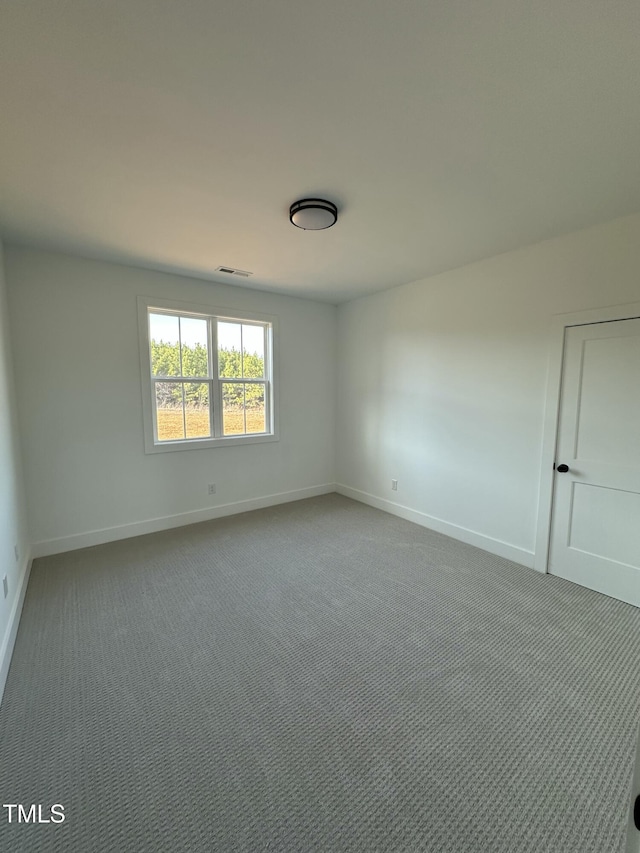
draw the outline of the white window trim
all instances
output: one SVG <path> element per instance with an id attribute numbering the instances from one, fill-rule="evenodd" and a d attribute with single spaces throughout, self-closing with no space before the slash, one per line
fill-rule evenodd
<path id="1" fill-rule="evenodd" d="M 145 450 L 145 454 L 216 448 L 228 446 L 279 441 L 278 368 L 278 320 L 276 316 L 251 311 L 239 310 L 143 296 L 137 296 L 138 324 Z M 265 358 L 271 360 L 271 365 L 268 400 L 266 400 L 267 419 L 271 424 L 271 431 L 267 433 L 237 436 L 238 435 L 156 442 L 155 408 L 153 402 L 153 384 L 151 372 L 148 312 L 153 309 L 198 317 L 202 317 L 264 323 L 270 324 L 269 335 L 270 339 Z M 217 389 L 213 401 L 213 418 L 221 417 L 219 395 Z M 213 388 L 218 389 L 219 383 L 214 379 Z"/>

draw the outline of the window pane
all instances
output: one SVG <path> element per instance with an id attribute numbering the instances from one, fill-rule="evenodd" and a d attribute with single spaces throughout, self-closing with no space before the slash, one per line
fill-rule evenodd
<path id="1" fill-rule="evenodd" d="M 242 329 L 243 361 L 243 378 L 264 378 L 264 341 L 265 335 L 263 326 L 259 326 L 243 324 Z"/>
<path id="2" fill-rule="evenodd" d="M 224 378 L 242 378 L 242 323 L 222 322 L 217 323 L 218 336 L 219 377 Z"/>
<path id="3" fill-rule="evenodd" d="M 180 376 L 179 326 L 179 317 L 172 315 L 149 313 L 149 327 L 152 374 L 156 376 Z"/>
<path id="4" fill-rule="evenodd" d="M 183 392 L 182 383 L 166 382 L 155 382 L 156 413 L 158 440 L 163 441 L 176 440 L 185 438 L 184 429 Z"/>
<path id="5" fill-rule="evenodd" d="M 203 319 L 180 317 L 180 330 L 182 361 L 182 376 L 208 377 L 209 373 L 208 362 L 208 334 L 207 321 Z"/>
<path id="6" fill-rule="evenodd" d="M 255 434 L 266 432 L 265 384 L 223 383 L 223 435 Z"/>
<path id="7" fill-rule="evenodd" d="M 247 384 L 245 388 L 246 412 L 246 433 L 266 433 L 265 387 L 263 384 Z"/>
<path id="8" fill-rule="evenodd" d="M 209 404 L 209 383 L 184 383 L 186 438 L 199 438 L 211 436 Z"/>
<path id="9" fill-rule="evenodd" d="M 244 384 L 240 383 L 223 383 L 222 387 L 223 405 L 223 435 L 241 434 L 245 434 Z"/>

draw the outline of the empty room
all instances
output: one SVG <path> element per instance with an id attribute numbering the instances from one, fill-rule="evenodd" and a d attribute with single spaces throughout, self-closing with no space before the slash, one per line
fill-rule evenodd
<path id="1" fill-rule="evenodd" d="M 640 853 L 640 158 L 640 6 L 630 0 L 524 4 L 509 0 L 292 3 L 219 0 L 7 0 L 0 10 L 0 848 L 9 853 L 250 853 L 254 851 L 402 853 Z"/>

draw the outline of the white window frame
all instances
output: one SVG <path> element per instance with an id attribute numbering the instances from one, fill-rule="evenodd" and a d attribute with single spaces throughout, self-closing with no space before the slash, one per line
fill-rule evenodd
<path id="1" fill-rule="evenodd" d="M 278 338 L 277 329 L 277 317 L 256 312 L 199 305 L 186 302 L 139 296 L 137 300 L 144 430 L 145 454 L 279 441 L 277 391 L 278 387 L 276 350 Z M 210 386 L 210 415 L 212 436 L 204 438 L 189 438 L 166 441 L 157 440 L 156 408 L 154 395 L 156 378 L 152 374 L 149 326 L 149 313 L 161 313 L 209 320 L 209 377 L 186 377 L 181 381 L 206 382 Z M 222 436 L 222 382 L 252 383 L 251 379 L 218 378 L 217 373 L 217 321 L 226 321 L 265 326 L 265 379 L 255 381 L 265 385 L 265 418 L 267 429 L 264 433 Z"/>

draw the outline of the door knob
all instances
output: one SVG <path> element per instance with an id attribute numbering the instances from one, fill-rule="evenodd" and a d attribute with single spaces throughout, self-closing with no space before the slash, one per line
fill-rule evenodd
<path id="1" fill-rule="evenodd" d="M 561 464 L 557 466 L 556 470 L 560 473 L 564 473 L 569 472 L 569 466 L 565 464 Z"/>

